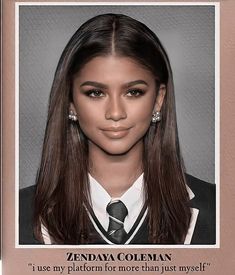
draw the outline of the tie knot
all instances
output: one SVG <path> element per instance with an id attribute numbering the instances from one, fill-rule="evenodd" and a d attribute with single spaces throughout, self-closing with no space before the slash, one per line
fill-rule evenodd
<path id="1" fill-rule="evenodd" d="M 123 223 L 128 213 L 128 211 L 125 205 L 122 201 L 118 200 L 113 200 L 108 204 L 106 209 L 109 215 L 114 218 L 122 222 Z"/>

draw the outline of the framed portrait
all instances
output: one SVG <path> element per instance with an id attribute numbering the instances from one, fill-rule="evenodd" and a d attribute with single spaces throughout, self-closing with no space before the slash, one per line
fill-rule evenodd
<path id="1" fill-rule="evenodd" d="M 231 73 L 223 70 L 225 64 L 231 51 L 224 51 L 224 28 L 229 24 L 224 18 L 230 7 L 234 6 L 231 1 L 211 2 L 114 2 L 8 2 L 4 1 L 3 8 L 14 23 L 9 28 L 3 18 L 3 151 L 3 255 L 8 255 L 3 262 L 6 274 L 17 274 L 18 268 L 10 263 L 16 258 L 25 274 L 45 273 L 50 274 L 124 274 L 128 272 L 135 274 L 181 274 L 197 272 L 212 274 L 221 271 L 212 257 L 212 251 L 220 259 L 228 241 L 225 237 L 222 222 L 230 213 L 226 212 L 221 200 L 229 191 L 223 186 L 225 180 L 223 151 L 226 146 L 220 142 L 229 138 L 221 133 L 223 117 L 226 112 L 223 81 Z M 124 202 L 124 219 L 120 210 L 108 210 Z M 4 59 L 8 51 L 10 58 Z M 225 43 L 225 49 L 231 46 Z M 9 117 L 10 111 L 14 116 Z"/>

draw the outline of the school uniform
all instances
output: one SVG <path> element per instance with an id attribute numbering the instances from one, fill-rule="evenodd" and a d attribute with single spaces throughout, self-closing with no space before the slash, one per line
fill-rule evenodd
<path id="1" fill-rule="evenodd" d="M 208 183 L 186 174 L 187 184 L 187 189 L 190 199 L 191 219 L 189 228 L 185 239 L 184 244 L 215 244 L 215 185 Z M 124 228 L 127 234 L 123 244 L 149 244 L 148 239 L 148 210 L 144 201 L 143 180 L 143 175 L 141 175 L 127 191 L 119 198 L 126 206 L 129 211 L 124 223 Z M 88 211 L 90 226 L 90 233 L 93 240 L 91 244 L 112 244 L 114 243 L 107 233 L 109 221 L 109 216 L 106 211 L 107 203 L 112 199 L 99 183 L 95 179 L 89 175 L 91 195 L 91 207 Z M 33 205 L 34 199 L 35 185 L 27 188 L 20 190 L 19 223 L 19 244 L 41 244 L 33 237 L 33 226 L 32 222 L 33 214 Z M 45 245 L 53 243 L 45 227 L 42 226 L 42 233 Z"/>

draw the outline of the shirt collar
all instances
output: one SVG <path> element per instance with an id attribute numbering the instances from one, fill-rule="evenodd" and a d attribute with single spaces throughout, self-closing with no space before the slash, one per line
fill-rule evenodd
<path id="1" fill-rule="evenodd" d="M 107 191 L 103 188 L 101 184 L 99 184 L 89 173 L 90 190 L 91 204 L 92 208 L 97 210 L 98 212 L 105 213 L 106 211 L 107 204 L 110 202 L 111 198 Z"/>
<path id="2" fill-rule="evenodd" d="M 144 201 L 143 182 L 143 174 L 141 174 L 129 189 L 119 198 L 112 198 L 99 182 L 89 174 L 90 190 L 92 209 L 96 209 L 99 211 L 106 211 L 107 204 L 113 199 L 118 199 L 122 201 L 124 203 L 128 210 L 128 212 L 130 212 L 138 201 Z M 135 194 L 135 196 L 132 195 Z"/>

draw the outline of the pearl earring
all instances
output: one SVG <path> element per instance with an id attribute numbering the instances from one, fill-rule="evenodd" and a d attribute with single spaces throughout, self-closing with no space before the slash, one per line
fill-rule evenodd
<path id="1" fill-rule="evenodd" d="M 78 120 L 76 113 L 75 115 L 71 109 L 69 112 L 68 118 L 72 121 L 74 122 Z"/>
<path id="2" fill-rule="evenodd" d="M 159 111 L 155 111 L 154 113 L 153 111 L 152 118 L 152 122 L 155 123 L 161 121 L 162 117 L 161 112 Z"/>

